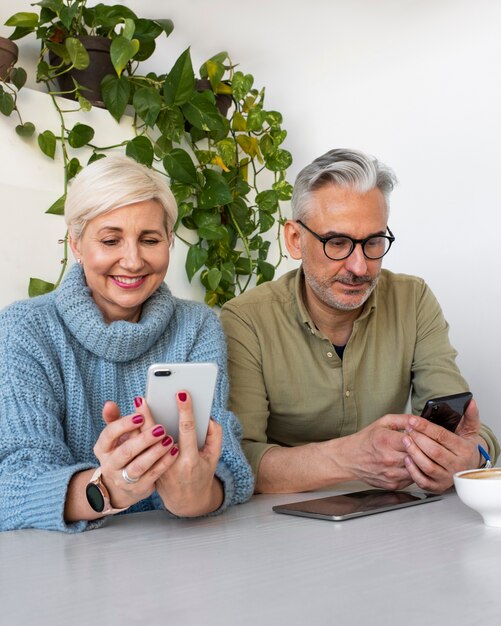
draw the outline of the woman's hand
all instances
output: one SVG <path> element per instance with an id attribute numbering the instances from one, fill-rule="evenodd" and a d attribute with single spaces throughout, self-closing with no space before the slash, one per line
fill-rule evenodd
<path id="1" fill-rule="evenodd" d="M 103 418 L 107 425 L 100 435 L 94 448 L 94 452 L 99 461 L 102 472 L 102 479 L 109 492 L 113 508 L 123 508 L 128 507 L 149 496 L 155 489 L 155 481 L 176 462 L 176 454 L 170 454 L 175 450 L 172 439 L 161 425 L 155 425 L 151 419 L 145 424 L 145 417 L 140 413 L 121 417 L 118 407 L 114 402 L 107 402 L 103 409 Z"/>
<path id="2" fill-rule="evenodd" d="M 222 446 L 222 427 L 211 418 L 204 447 L 198 451 L 195 424 L 192 408 L 191 398 L 187 392 L 181 390 L 177 395 L 177 402 L 179 414 L 179 440 L 176 446 L 172 446 L 168 456 L 175 461 L 156 479 L 156 488 L 166 508 L 172 513 L 179 516 L 198 516 L 214 511 L 222 505 L 224 495 L 222 484 L 214 475 L 221 452 Z M 148 423 L 151 419 L 147 405 L 144 401 L 140 409 Z"/>

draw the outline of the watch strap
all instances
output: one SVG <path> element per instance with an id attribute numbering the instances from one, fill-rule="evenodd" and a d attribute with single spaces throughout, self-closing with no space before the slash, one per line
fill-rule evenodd
<path id="1" fill-rule="evenodd" d="M 130 507 L 120 508 L 114 508 L 111 503 L 110 495 L 102 479 L 102 471 L 100 466 L 94 472 L 86 488 L 87 501 L 93 510 L 99 513 L 103 516 L 112 515 L 123 511 Z"/>

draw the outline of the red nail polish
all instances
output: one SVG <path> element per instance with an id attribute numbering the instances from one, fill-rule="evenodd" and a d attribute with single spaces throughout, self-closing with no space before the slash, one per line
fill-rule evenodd
<path id="1" fill-rule="evenodd" d="M 158 437 L 165 435 L 165 431 L 163 427 L 159 425 L 160 426 L 156 426 L 152 431 L 153 436 Z"/>
<path id="2" fill-rule="evenodd" d="M 175 446 L 174 445 L 170 451 L 170 454 L 173 456 L 175 456 L 179 451 L 177 447 Z"/>
<path id="3" fill-rule="evenodd" d="M 172 442 L 173 441 L 171 437 L 170 436 L 166 436 L 161 442 L 164 447 L 168 447 Z"/>
<path id="4" fill-rule="evenodd" d="M 135 424 L 140 424 L 144 421 L 144 417 L 143 416 L 138 414 L 132 417 L 132 422 Z"/>
<path id="5" fill-rule="evenodd" d="M 135 397 L 133 401 L 136 408 L 139 408 L 142 404 L 142 398 L 140 397 Z"/>
<path id="6" fill-rule="evenodd" d="M 179 392 L 178 394 L 178 398 L 181 402 L 185 402 L 187 399 L 187 394 L 184 392 Z"/>

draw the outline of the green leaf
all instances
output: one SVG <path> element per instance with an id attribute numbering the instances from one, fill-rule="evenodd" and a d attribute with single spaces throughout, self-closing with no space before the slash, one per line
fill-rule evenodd
<path id="1" fill-rule="evenodd" d="M 174 23 L 169 19 L 155 19 L 154 22 L 158 24 L 162 29 L 166 36 L 169 36 L 172 32 L 174 28 Z"/>
<path id="2" fill-rule="evenodd" d="M 206 263 L 208 256 L 207 250 L 197 245 L 192 245 L 189 249 L 187 254 L 185 266 L 187 275 L 190 282 L 197 271 Z"/>
<path id="3" fill-rule="evenodd" d="M 226 234 L 224 227 L 220 226 L 215 226 L 210 225 L 206 226 L 198 227 L 198 234 L 201 239 L 210 240 L 208 241 L 216 240 L 220 240 L 225 238 Z"/>
<path id="4" fill-rule="evenodd" d="M 252 87 L 254 80 L 253 76 L 249 74 L 244 75 L 242 72 L 238 71 L 234 73 L 232 81 L 232 89 L 234 98 L 238 101 L 243 99 L 245 97 Z"/>
<path id="5" fill-rule="evenodd" d="M 64 215 L 64 207 L 66 196 L 66 194 L 64 194 L 53 203 L 46 211 L 47 214 L 60 215 Z"/>
<path id="6" fill-rule="evenodd" d="M 237 147 L 235 142 L 233 138 L 229 137 L 217 142 L 216 147 L 217 151 L 226 165 L 230 167 L 236 165 L 237 151 Z"/>
<path id="7" fill-rule="evenodd" d="M 273 153 L 269 156 L 265 158 L 265 164 L 267 168 L 272 171 L 285 171 L 292 163 L 292 155 L 287 151 L 282 149 L 278 149 Z"/>
<path id="8" fill-rule="evenodd" d="M 165 156 L 163 162 L 165 169 L 169 175 L 170 178 L 188 184 L 198 186 L 198 179 L 196 170 L 190 155 L 184 150 L 179 148 L 173 150 Z"/>
<path id="9" fill-rule="evenodd" d="M 88 164 L 90 164 L 94 162 L 95 161 L 100 160 L 107 157 L 105 156 L 107 155 L 100 153 L 98 153 L 94 152 L 91 156 L 88 161 Z"/>
<path id="10" fill-rule="evenodd" d="M 126 37 L 118 36 L 111 42 L 110 54 L 112 63 L 118 76 L 121 77 L 123 70 L 138 51 L 140 45 L 137 39 L 128 40 Z"/>
<path id="11" fill-rule="evenodd" d="M 78 2 L 74 2 L 73 6 L 64 6 L 59 10 L 55 10 L 59 15 L 60 20 L 68 31 L 72 31 L 72 23 L 78 10 L 79 10 Z"/>
<path id="12" fill-rule="evenodd" d="M 76 158 L 72 158 L 68 163 L 66 167 L 66 177 L 69 182 L 82 168 L 78 159 Z"/>
<path id="13" fill-rule="evenodd" d="M 158 117 L 156 124 L 161 133 L 169 140 L 179 143 L 184 134 L 184 118 L 181 110 L 177 107 L 173 107 L 161 111 Z"/>
<path id="14" fill-rule="evenodd" d="M 10 40 L 13 41 L 20 39 L 33 32 L 34 32 L 34 28 L 30 28 L 16 27 L 14 31 L 9 37 Z"/>
<path id="15" fill-rule="evenodd" d="M 111 75 L 106 75 L 101 83 L 101 91 L 105 105 L 114 118 L 118 121 L 120 120 L 124 113 L 129 100 L 130 92 L 130 86 L 128 80 L 124 77 L 119 77 Z"/>
<path id="16" fill-rule="evenodd" d="M 78 96 L 78 102 L 80 107 L 82 111 L 87 112 L 91 110 L 92 109 L 92 105 L 89 100 L 88 100 L 80 94 Z"/>
<path id="17" fill-rule="evenodd" d="M 172 150 L 172 141 L 165 136 L 164 135 L 160 135 L 154 145 L 154 151 L 157 158 L 163 159 L 167 153 Z"/>
<path id="18" fill-rule="evenodd" d="M 278 196 L 275 190 L 267 190 L 257 194 L 256 199 L 256 203 L 262 211 L 273 212 L 277 210 L 278 206 Z"/>
<path id="19" fill-rule="evenodd" d="M 190 52 L 188 47 L 180 56 L 175 63 L 165 80 L 163 89 L 163 93 L 165 101 L 168 105 L 181 105 L 187 102 L 190 98 L 194 90 L 195 81 Z"/>
<path id="20" fill-rule="evenodd" d="M 55 289 L 55 284 L 47 282 L 41 279 L 30 277 L 29 285 L 28 290 L 29 297 L 33 297 L 45 294 L 50 292 Z"/>
<path id="21" fill-rule="evenodd" d="M 216 108 L 214 95 L 211 91 L 206 91 L 201 93 L 194 92 L 191 97 L 190 101 L 182 106 L 182 110 L 187 120 L 196 128 L 206 131 L 224 131 L 226 128 L 224 119 Z"/>
<path id="22" fill-rule="evenodd" d="M 19 67 L 17 68 L 13 68 L 10 73 L 9 77 L 11 81 L 15 86 L 19 91 L 25 84 L 27 79 L 27 73 L 23 68 Z"/>
<path id="23" fill-rule="evenodd" d="M 76 148 L 80 148 L 84 146 L 90 142 L 93 138 L 95 133 L 94 129 L 87 125 L 79 123 L 77 123 L 69 133 L 68 138 L 68 142 L 71 147 Z"/>
<path id="24" fill-rule="evenodd" d="M 266 114 L 259 105 L 249 110 L 247 117 L 247 131 L 257 131 L 261 130 L 265 119 Z"/>
<path id="25" fill-rule="evenodd" d="M 193 195 L 193 188 L 189 185 L 181 183 L 175 182 L 171 180 L 170 185 L 171 190 L 179 206 L 182 202 L 188 198 Z"/>
<path id="26" fill-rule="evenodd" d="M 6 116 L 10 116 L 15 107 L 15 101 L 12 95 L 2 90 L 0 93 L 0 112 Z"/>
<path id="27" fill-rule="evenodd" d="M 235 270 L 236 274 L 241 275 L 248 275 L 252 274 L 253 267 L 252 260 L 246 257 L 240 257 L 235 264 Z"/>
<path id="28" fill-rule="evenodd" d="M 135 32 L 135 22 L 131 18 L 127 18 L 124 20 L 124 24 L 121 36 L 126 38 L 126 39 L 130 41 L 133 37 Z"/>
<path id="29" fill-rule="evenodd" d="M 266 120 L 269 125 L 273 128 L 279 128 L 282 123 L 283 119 L 282 115 L 278 112 L 274 111 L 268 111 L 266 114 Z"/>
<path id="30" fill-rule="evenodd" d="M 213 56 L 206 62 L 202 64 L 199 71 L 201 78 L 209 78 L 208 66 L 207 63 L 212 62 L 215 64 L 224 66 L 225 61 L 228 59 L 228 52 L 224 51 Z"/>
<path id="31" fill-rule="evenodd" d="M 232 201 L 233 198 L 228 184 L 221 174 L 211 170 L 207 170 L 204 172 L 205 180 L 205 184 L 199 196 L 199 208 L 207 209 L 226 204 Z"/>
<path id="32" fill-rule="evenodd" d="M 38 24 L 38 14 L 30 12 L 19 12 L 9 18 L 5 23 L 6 26 L 14 27 L 18 27 L 31 29 L 35 29 Z"/>
<path id="33" fill-rule="evenodd" d="M 197 227 L 215 226 L 218 227 L 221 225 L 221 218 L 219 213 L 216 209 L 215 211 L 197 209 L 193 211 L 193 219 Z"/>
<path id="34" fill-rule="evenodd" d="M 53 160 L 55 156 L 56 144 L 56 138 L 53 132 L 48 130 L 38 135 L 38 144 L 42 152 L 47 156 Z"/>
<path id="35" fill-rule="evenodd" d="M 207 279 L 209 286 L 212 291 L 215 291 L 219 285 L 222 277 L 222 272 L 217 268 L 213 268 L 209 270 L 207 275 Z"/>
<path id="36" fill-rule="evenodd" d="M 259 217 L 260 233 L 266 232 L 274 226 L 275 220 L 273 216 L 269 213 L 265 211 L 259 211 Z"/>
<path id="37" fill-rule="evenodd" d="M 154 152 L 152 142 L 145 136 L 138 136 L 127 143 L 126 150 L 126 155 L 134 159 L 138 162 L 149 167 L 152 165 L 154 157 Z"/>
<path id="38" fill-rule="evenodd" d="M 162 105 L 162 100 L 160 95 L 154 88 L 148 87 L 142 87 L 135 92 L 133 98 L 133 103 L 134 109 L 147 126 L 152 127 L 154 126 L 160 112 Z"/>
<path id="39" fill-rule="evenodd" d="M 271 187 L 277 192 L 279 200 L 284 201 L 290 200 L 292 196 L 293 190 L 293 186 L 285 180 L 281 180 L 276 182 Z"/>
<path id="40" fill-rule="evenodd" d="M 22 137 L 27 138 L 32 137 L 35 131 L 35 126 L 33 123 L 29 122 L 25 122 L 24 124 L 17 125 L 15 129 L 17 134 Z"/>
<path id="41" fill-rule="evenodd" d="M 261 259 L 257 261 L 258 272 L 257 273 L 257 285 L 264 283 L 273 279 L 275 272 L 275 268 L 269 263 Z"/>
<path id="42" fill-rule="evenodd" d="M 90 59 L 87 51 L 81 42 L 77 39 L 72 37 L 68 37 L 65 41 L 65 46 L 69 56 L 71 64 L 73 65 L 75 69 L 80 70 L 86 69 L 89 65 Z"/>

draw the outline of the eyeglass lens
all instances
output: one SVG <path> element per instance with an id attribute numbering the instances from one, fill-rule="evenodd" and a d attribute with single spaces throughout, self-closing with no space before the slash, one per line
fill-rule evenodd
<path id="1" fill-rule="evenodd" d="M 327 240 L 324 247 L 326 255 L 333 260 L 340 260 L 350 255 L 354 246 L 353 242 L 348 237 L 334 237 Z M 375 236 L 370 238 L 363 243 L 363 251 L 366 257 L 370 259 L 378 259 L 385 255 L 389 248 L 390 244 L 389 239 L 383 236 Z"/>

